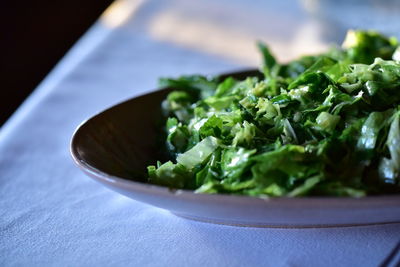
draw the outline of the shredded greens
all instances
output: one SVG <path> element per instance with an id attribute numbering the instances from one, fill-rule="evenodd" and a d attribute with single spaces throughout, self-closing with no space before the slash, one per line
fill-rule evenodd
<path id="1" fill-rule="evenodd" d="M 149 182 L 170 187 L 194 190 L 198 193 L 220 193 L 256 196 L 287 196 L 292 197 L 313 195 L 346 196 L 359 197 L 372 194 L 400 193 L 400 50 L 398 41 L 372 31 L 349 31 L 342 48 L 333 48 L 324 54 L 302 57 L 286 64 L 279 64 L 264 43 L 257 44 L 265 60 L 260 75 L 240 80 L 230 77 L 224 79 L 199 76 L 184 76 L 177 79 L 160 79 L 161 86 L 175 88 L 161 105 L 166 118 L 165 135 L 165 149 L 168 153 L 169 161 L 148 167 Z"/>

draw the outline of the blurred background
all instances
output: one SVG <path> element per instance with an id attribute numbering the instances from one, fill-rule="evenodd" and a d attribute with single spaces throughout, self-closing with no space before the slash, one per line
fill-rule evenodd
<path id="1" fill-rule="evenodd" d="M 1 102 L 0 125 L 4 122 L 63 56 L 68 50 L 79 38 L 97 19 L 104 10 L 111 4 L 113 0 L 52 0 L 30 1 L 3 1 L 0 10 L 0 21 L 1 28 L 0 49 L 1 53 L 0 68 L 1 72 L 0 77 L 1 84 L 0 95 Z"/>
<path id="2" fill-rule="evenodd" d="M 2 52 L 1 69 L 1 84 L 0 97 L 1 101 L 0 126 L 8 118 L 21 103 L 38 85 L 79 38 L 96 22 L 103 27 L 140 35 L 157 42 L 202 52 L 245 66 L 258 66 L 260 58 L 254 44 L 256 40 L 266 41 L 280 61 L 287 61 L 300 55 L 322 51 L 333 45 L 340 45 L 348 28 L 379 30 L 388 35 L 400 37 L 400 1 L 394 0 L 256 0 L 249 1 L 237 0 L 118 0 L 114 2 L 110 0 L 45 0 L 41 1 L 5 1 L 0 10 L 2 26 L 0 48 Z"/>

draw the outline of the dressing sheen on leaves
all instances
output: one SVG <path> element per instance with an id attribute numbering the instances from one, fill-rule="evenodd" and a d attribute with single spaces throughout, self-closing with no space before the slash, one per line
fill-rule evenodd
<path id="1" fill-rule="evenodd" d="M 211 78 L 198 75 L 184 76 L 177 79 L 165 78 L 160 80 L 160 85 L 176 89 L 161 103 L 166 122 L 161 136 L 165 136 L 165 149 L 170 158 L 167 162 L 148 167 L 149 182 L 173 188 L 189 189 L 199 193 L 221 193 L 263 197 L 338 196 L 360 197 L 367 195 L 400 193 L 400 81 L 399 42 L 394 38 L 389 38 L 373 31 L 349 31 L 342 48 L 333 48 L 323 54 L 303 57 L 285 64 L 279 64 L 265 44 L 257 43 L 264 60 L 260 76 L 237 80 L 231 77 L 222 80 L 218 77 Z"/>

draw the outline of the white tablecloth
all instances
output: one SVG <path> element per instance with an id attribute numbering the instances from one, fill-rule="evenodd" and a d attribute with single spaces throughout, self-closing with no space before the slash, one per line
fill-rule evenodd
<path id="1" fill-rule="evenodd" d="M 233 52 L 222 52 L 217 43 L 203 49 L 192 45 L 183 36 L 181 41 L 161 38 L 159 34 L 150 35 L 143 32 L 154 26 L 143 23 L 152 11 L 160 9 L 158 5 L 144 5 L 142 12 L 130 12 L 128 20 L 124 21 L 124 14 L 117 16 L 117 21 L 107 21 L 102 19 L 83 37 L 0 131 L 0 266 L 242 266 L 375 266 L 385 258 L 400 238 L 400 224 L 320 229 L 279 229 L 245 228 L 209 224 L 192 221 L 177 217 L 166 211 L 131 200 L 107 189 L 88 178 L 73 164 L 69 154 L 69 140 L 76 126 L 82 121 L 95 113 L 120 101 L 156 88 L 157 77 L 194 73 L 217 73 L 242 68 L 253 61 L 245 62 Z M 163 17 L 162 23 L 168 20 L 168 14 Z"/>

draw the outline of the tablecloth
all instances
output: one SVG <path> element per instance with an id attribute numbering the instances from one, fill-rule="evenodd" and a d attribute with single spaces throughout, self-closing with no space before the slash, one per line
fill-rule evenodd
<path id="1" fill-rule="evenodd" d="M 158 77 L 194 73 L 212 74 L 229 71 L 255 64 L 251 56 L 235 55 L 248 44 L 242 44 L 228 52 L 218 46 L 219 29 L 214 29 L 214 43 L 200 47 L 195 44 L 202 38 L 190 36 L 198 26 L 197 33 L 201 33 L 202 21 L 192 25 L 188 24 L 179 37 L 169 38 L 165 28 L 148 23 L 150 15 L 172 3 L 185 5 L 183 0 L 157 3 L 133 1 L 123 2 L 123 8 L 117 9 L 117 15 L 105 14 L 75 46 L 4 126 L 0 133 L 0 266 L 281 266 L 377 266 L 388 254 L 400 238 L 400 224 L 394 224 L 339 228 L 291 229 L 246 228 L 203 223 L 180 218 L 168 212 L 127 198 L 109 190 L 85 176 L 73 163 L 69 154 L 69 141 L 74 130 L 80 122 L 107 107 L 126 99 L 155 89 Z M 179 24 L 179 12 L 173 14 L 171 10 L 158 16 L 159 23 L 166 24 L 172 20 L 172 25 Z M 278 38 L 274 44 L 277 50 L 285 43 Z M 310 32 L 310 26 L 305 22 L 303 32 Z M 234 39 L 238 32 L 232 32 L 229 36 Z M 292 36 L 290 31 L 282 35 Z M 322 44 L 315 40 L 316 46 Z M 232 1 L 233 9 L 236 1 Z"/>

